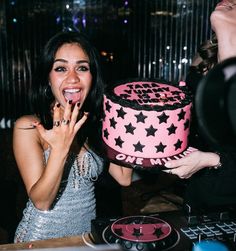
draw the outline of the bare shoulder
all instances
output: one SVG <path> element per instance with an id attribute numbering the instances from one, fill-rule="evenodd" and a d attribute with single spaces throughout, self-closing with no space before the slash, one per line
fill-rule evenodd
<path id="1" fill-rule="evenodd" d="M 25 142 L 28 140 L 26 139 L 32 140 L 33 138 L 36 139 L 37 142 L 39 138 L 39 135 L 33 124 L 33 122 L 39 121 L 39 120 L 36 116 L 32 115 L 24 115 L 16 120 L 14 125 L 13 136 L 13 141 L 16 142 L 17 142 L 18 138 L 21 142 Z"/>
<path id="2" fill-rule="evenodd" d="M 33 122 L 39 122 L 39 118 L 37 116 L 33 115 L 25 115 L 21 117 L 16 120 L 14 126 L 15 129 L 33 129 Z"/>

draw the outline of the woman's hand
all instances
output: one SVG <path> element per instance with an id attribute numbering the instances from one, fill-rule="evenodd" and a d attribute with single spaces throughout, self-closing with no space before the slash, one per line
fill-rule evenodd
<path id="1" fill-rule="evenodd" d="M 211 167 L 215 166 L 219 163 L 220 159 L 219 155 L 215 153 L 209 152 L 203 152 L 198 150 L 193 152 L 192 152 L 186 156 L 180 159 L 176 160 L 172 160 L 165 163 L 165 168 L 166 166 L 167 170 L 163 170 L 164 172 L 176 175 L 182 179 L 186 179 L 191 177 L 193 174 L 206 167 Z"/>
<path id="2" fill-rule="evenodd" d="M 57 150 L 61 152 L 68 152 L 71 145 L 76 134 L 81 127 L 85 122 L 87 118 L 88 114 L 85 112 L 81 119 L 77 120 L 79 112 L 79 103 L 75 104 L 74 108 L 72 110 L 72 106 L 68 100 L 64 111 L 60 108 L 60 104 L 56 103 L 53 109 L 53 129 L 47 130 L 39 123 L 32 124 L 37 128 L 40 135 L 48 144 L 52 150 Z"/>

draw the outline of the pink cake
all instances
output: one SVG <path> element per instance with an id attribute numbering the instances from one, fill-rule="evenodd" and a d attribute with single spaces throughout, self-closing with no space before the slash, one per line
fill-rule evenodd
<path id="1" fill-rule="evenodd" d="M 126 82 L 117 84 L 106 91 L 103 104 L 104 112 L 104 116 L 102 128 L 103 135 L 102 136 L 107 157 L 114 162 L 128 166 L 145 168 L 146 167 L 154 167 L 161 166 L 167 161 L 174 158 L 179 158 L 187 154 L 194 149 L 188 147 L 188 138 L 190 126 L 191 112 L 192 104 L 190 95 L 185 86 L 174 86 L 167 83 L 156 82 L 148 80 L 131 80 Z"/>

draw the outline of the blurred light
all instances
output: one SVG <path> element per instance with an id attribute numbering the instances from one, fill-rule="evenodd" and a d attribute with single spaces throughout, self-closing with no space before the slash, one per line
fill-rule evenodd
<path id="1" fill-rule="evenodd" d="M 13 18 L 13 23 L 17 23 L 17 19 L 15 18 Z"/>
<path id="2" fill-rule="evenodd" d="M 156 65 L 156 62 L 154 61 L 151 63 L 154 65 Z"/>
<path id="3" fill-rule="evenodd" d="M 188 59 L 184 58 L 181 60 L 181 62 L 186 64 L 187 62 L 188 64 Z"/>
<path id="4" fill-rule="evenodd" d="M 103 56 L 107 56 L 107 52 L 103 51 L 101 51 L 101 55 Z"/>
<path id="5" fill-rule="evenodd" d="M 61 21 L 61 17 L 60 16 L 56 18 L 56 22 L 59 23 Z"/>
<path id="6" fill-rule="evenodd" d="M 126 19 L 123 21 L 126 25 L 128 22 L 128 20 Z"/>
<path id="7" fill-rule="evenodd" d="M 82 21 L 83 26 L 86 27 L 86 20 L 85 16 L 83 16 Z"/>
<path id="8" fill-rule="evenodd" d="M 181 69 L 182 67 L 182 65 L 180 63 L 178 66 L 178 69 Z"/>
<path id="9" fill-rule="evenodd" d="M 154 12 L 151 12 L 151 16 L 173 16 L 173 12 L 163 11 L 158 11 Z"/>
<path id="10" fill-rule="evenodd" d="M 169 50 L 170 48 L 170 46 L 167 46 L 166 49 Z"/>
<path id="11" fill-rule="evenodd" d="M 173 63 L 176 64 L 176 60 L 173 60 Z"/>
<path id="12" fill-rule="evenodd" d="M 125 1 L 124 5 L 125 3 L 126 7 L 128 5 L 128 1 Z"/>
<path id="13" fill-rule="evenodd" d="M 183 50 L 187 50 L 187 46 L 185 46 L 184 45 Z"/>
<path id="14" fill-rule="evenodd" d="M 70 8 L 69 4 L 66 4 L 66 9 L 69 9 Z"/>
<path id="15" fill-rule="evenodd" d="M 164 60 L 160 59 L 159 58 L 159 62 L 162 62 Z"/>

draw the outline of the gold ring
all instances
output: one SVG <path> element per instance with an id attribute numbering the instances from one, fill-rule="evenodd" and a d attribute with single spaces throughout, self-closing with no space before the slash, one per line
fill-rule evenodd
<path id="1" fill-rule="evenodd" d="M 62 122 L 64 125 L 68 125 L 70 122 L 70 120 L 67 120 L 63 119 Z"/>
<path id="2" fill-rule="evenodd" d="M 59 127 L 60 125 L 60 121 L 54 121 L 53 126 Z"/>

